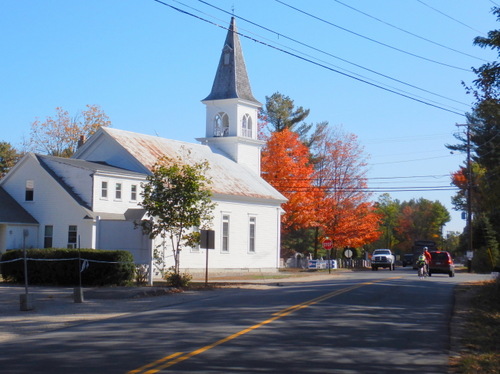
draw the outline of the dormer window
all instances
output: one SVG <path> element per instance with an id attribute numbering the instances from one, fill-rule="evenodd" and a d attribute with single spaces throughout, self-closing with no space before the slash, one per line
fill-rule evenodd
<path id="1" fill-rule="evenodd" d="M 226 44 L 223 50 L 223 63 L 224 65 L 228 65 L 230 64 L 230 60 L 232 49 L 229 45 Z"/>
<path id="2" fill-rule="evenodd" d="M 222 112 L 220 112 L 215 116 L 214 121 L 214 136 L 217 137 L 221 137 L 228 136 L 229 134 L 229 119 L 227 114 Z"/>
<path id="3" fill-rule="evenodd" d="M 242 136 L 245 137 L 252 138 L 252 120 L 249 114 L 248 113 L 244 115 L 242 119 Z"/>

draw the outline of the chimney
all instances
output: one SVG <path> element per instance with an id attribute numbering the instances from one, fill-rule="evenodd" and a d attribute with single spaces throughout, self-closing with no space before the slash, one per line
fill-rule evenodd
<path id="1" fill-rule="evenodd" d="M 78 149 L 85 143 L 86 139 L 85 140 L 85 135 L 80 135 L 80 137 L 78 141 L 77 148 Z"/>

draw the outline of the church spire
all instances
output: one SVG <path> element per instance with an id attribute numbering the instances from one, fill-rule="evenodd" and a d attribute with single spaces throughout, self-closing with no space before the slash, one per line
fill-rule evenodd
<path id="1" fill-rule="evenodd" d="M 211 92 L 203 101 L 216 100 L 232 99 L 236 98 L 260 104 L 254 97 L 252 93 L 248 77 L 245 63 L 234 17 L 232 17 L 222 52 Z"/>
<path id="2" fill-rule="evenodd" d="M 215 152 L 221 152 L 239 164 L 246 166 L 256 174 L 260 176 L 260 150 L 264 142 L 258 139 L 258 111 L 261 105 L 252 94 L 240 43 L 236 28 L 234 17 L 232 17 L 230 27 L 227 34 L 211 92 L 202 102 L 206 107 L 206 128 L 205 137 L 196 139 L 207 145 Z"/>

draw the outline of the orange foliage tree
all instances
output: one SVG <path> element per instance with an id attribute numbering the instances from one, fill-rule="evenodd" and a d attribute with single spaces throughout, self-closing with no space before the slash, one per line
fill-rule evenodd
<path id="1" fill-rule="evenodd" d="M 363 148 L 359 146 L 356 135 L 345 133 L 339 130 L 335 132 L 326 130 L 315 145 L 315 157 L 317 161 L 315 177 L 317 185 L 326 193 L 321 206 L 320 217 L 322 217 L 320 223 L 325 236 L 330 237 L 333 241 L 335 249 L 347 247 L 359 247 L 365 244 L 373 242 L 379 238 L 380 215 L 376 213 L 374 204 L 368 200 L 372 195 L 367 191 L 366 162 Z"/>
<path id="2" fill-rule="evenodd" d="M 317 258 L 321 236 L 328 236 L 333 240 L 335 248 L 358 247 L 376 240 L 380 235 L 380 216 L 375 211 L 373 203 L 369 202 L 370 195 L 367 191 L 365 156 L 354 135 L 329 129 L 327 122 L 317 124 L 314 132 L 309 138 L 306 133 L 313 127 L 302 122 L 309 112 L 301 107 L 296 109 L 292 100 L 276 92 L 272 97 L 266 97 L 266 108 L 260 114 L 261 128 L 259 139 L 267 140 L 267 144 L 262 153 L 262 177 L 290 200 L 283 207 L 285 213 L 282 219 L 282 250 L 290 249 L 303 252 L 312 250 Z M 270 135 L 265 134 L 266 129 L 271 131 Z M 269 129 L 269 123 L 274 130 Z"/>
<path id="3" fill-rule="evenodd" d="M 56 107 L 56 115 L 53 117 L 47 117 L 45 121 L 35 120 L 31 126 L 30 138 L 26 147 L 29 151 L 64 157 L 71 157 L 77 149 L 78 143 L 81 137 L 87 138 L 91 135 L 96 132 L 99 127 L 109 127 L 111 123 L 108 117 L 98 105 L 87 105 L 87 109 L 81 112 L 74 117 L 70 116 L 69 112 L 64 110 L 60 107 Z"/>
<path id="4" fill-rule="evenodd" d="M 469 173 L 466 166 L 461 166 L 460 169 L 455 172 L 451 175 L 452 184 L 459 188 L 459 189 L 456 195 L 452 197 L 452 202 L 456 210 L 467 211 L 467 191 L 470 183 L 472 186 L 472 208 L 473 212 L 478 213 L 489 209 L 488 205 L 490 202 L 483 197 L 488 193 L 482 188 L 487 184 L 484 179 L 486 174 L 486 169 L 476 162 L 472 162 L 471 165 L 472 170 L 471 174 L 474 176 L 470 182 L 468 177 Z"/>
<path id="5" fill-rule="evenodd" d="M 314 168 L 309 162 L 309 149 L 299 139 L 299 135 L 285 127 L 282 131 L 272 133 L 269 137 L 267 143 L 262 152 L 262 159 L 261 166 L 263 178 L 286 197 L 288 201 L 283 207 L 285 213 L 282 218 L 282 230 L 286 232 L 292 230 L 316 226 L 316 207 L 323 196 L 319 188 L 312 185 Z"/>

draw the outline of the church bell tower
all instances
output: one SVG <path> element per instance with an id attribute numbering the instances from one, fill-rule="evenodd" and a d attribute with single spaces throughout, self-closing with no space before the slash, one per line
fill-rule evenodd
<path id="1" fill-rule="evenodd" d="M 204 138 L 197 138 L 201 143 L 209 146 L 214 152 L 221 151 L 236 162 L 248 167 L 260 176 L 260 152 L 264 142 L 258 139 L 257 132 L 258 110 L 263 105 L 253 97 L 248 77 L 234 17 L 232 17 L 229 29 L 225 40 L 211 92 L 202 102 L 206 105 L 206 133 Z"/>

